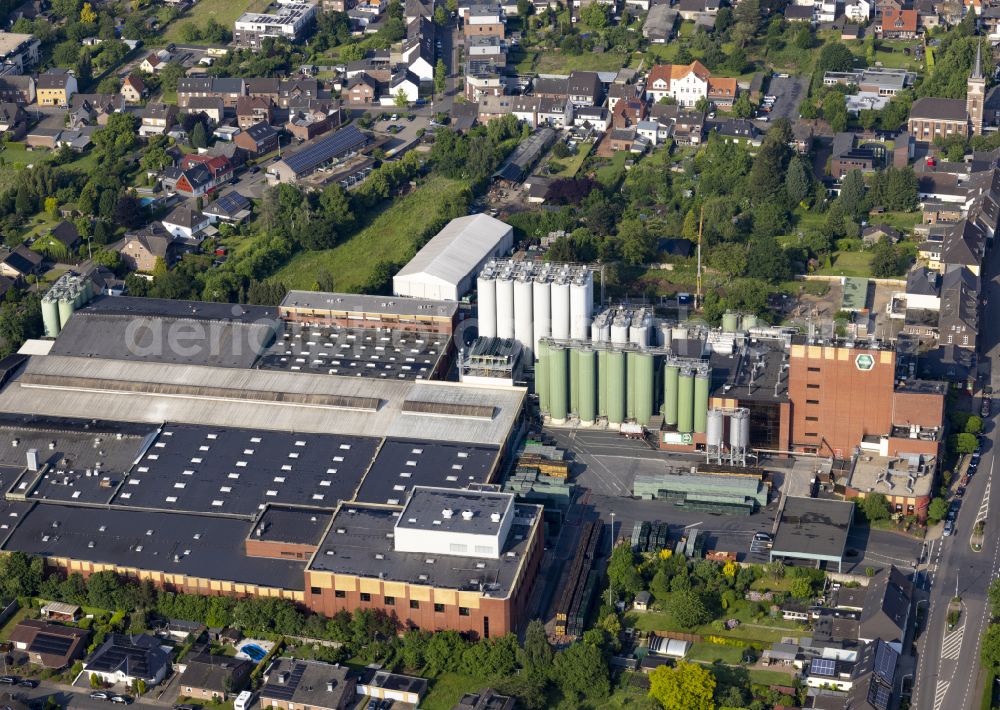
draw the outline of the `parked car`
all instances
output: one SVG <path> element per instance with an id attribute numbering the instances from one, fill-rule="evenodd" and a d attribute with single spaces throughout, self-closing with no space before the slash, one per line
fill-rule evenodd
<path id="1" fill-rule="evenodd" d="M 20 687 L 31 688 L 35 688 L 39 686 L 39 682 L 35 680 L 26 678 L 21 680 L 18 684 Z"/>
<path id="2" fill-rule="evenodd" d="M 0 677 L 0 684 L 7 685 L 14 685 L 18 683 L 19 678 L 16 676 L 5 675 Z"/>
<path id="3" fill-rule="evenodd" d="M 89 694 L 90 699 L 101 700 L 107 700 L 111 697 L 107 692 L 101 691 L 94 691 Z"/>
<path id="4" fill-rule="evenodd" d="M 131 703 L 132 699 L 130 696 L 117 694 L 112 697 L 111 702 L 127 705 Z"/>
<path id="5" fill-rule="evenodd" d="M 948 520 L 945 524 L 943 531 L 943 536 L 948 537 L 952 535 L 954 531 L 954 523 L 952 520 Z"/>
<path id="6" fill-rule="evenodd" d="M 965 491 L 965 487 L 963 486 L 959 486 L 956 490 L 956 498 L 961 499 L 964 497 Z"/>

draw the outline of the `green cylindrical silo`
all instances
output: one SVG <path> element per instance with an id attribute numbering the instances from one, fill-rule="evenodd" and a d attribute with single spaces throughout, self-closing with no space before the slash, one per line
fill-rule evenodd
<path id="1" fill-rule="evenodd" d="M 694 431 L 698 433 L 705 433 L 707 429 L 707 418 L 710 382 L 710 377 L 708 373 L 696 377 L 694 383 L 693 421 Z"/>
<path id="2" fill-rule="evenodd" d="M 608 400 L 608 421 L 612 424 L 621 424 L 625 419 L 626 376 L 625 357 L 624 353 L 616 351 L 608 353 L 608 380 L 607 384 Z"/>
<path id="3" fill-rule="evenodd" d="M 694 377 L 692 371 L 686 371 L 679 374 L 678 391 L 678 406 L 677 431 L 683 433 L 689 433 L 693 431 L 693 411 L 694 389 Z"/>
<path id="4" fill-rule="evenodd" d="M 550 417 L 555 421 L 560 422 L 565 421 L 568 413 L 568 351 L 561 347 L 553 347 L 549 353 L 549 407 Z"/>
<path id="5" fill-rule="evenodd" d="M 579 351 L 579 408 L 578 413 L 582 423 L 592 423 L 596 420 L 597 404 L 597 387 L 596 352 L 590 348 Z"/>
<path id="6" fill-rule="evenodd" d="M 59 310 L 57 302 L 48 298 L 44 298 L 41 303 L 42 312 L 45 335 L 49 337 L 54 337 L 58 336 L 60 331 Z"/>
<path id="7" fill-rule="evenodd" d="M 735 332 L 738 328 L 739 316 L 736 312 L 726 311 L 722 317 L 722 329 L 724 332 L 731 333 Z"/>
<path id="8" fill-rule="evenodd" d="M 600 350 L 597 355 L 598 363 L 597 408 L 598 416 L 607 417 L 608 411 L 608 351 L 604 350 Z"/>
<path id="9" fill-rule="evenodd" d="M 534 378 L 535 391 L 539 399 L 539 409 L 544 412 L 549 411 L 549 351 L 548 344 L 544 342 L 540 342 L 536 354 L 538 359 L 535 365 L 535 380 Z"/>
<path id="10" fill-rule="evenodd" d="M 579 414 L 579 401 L 580 393 L 579 370 L 579 357 L 580 353 L 578 349 L 574 348 L 569 350 L 569 390 L 570 394 L 569 403 L 569 412 Z"/>
<path id="11" fill-rule="evenodd" d="M 747 331 L 758 326 L 758 317 L 754 314 L 745 314 L 742 319 L 742 325 L 741 323 L 742 330 Z"/>
<path id="12" fill-rule="evenodd" d="M 647 425 L 653 414 L 654 394 L 654 357 L 648 353 L 637 353 L 636 355 L 635 418 L 639 424 Z"/>
<path id="13" fill-rule="evenodd" d="M 665 368 L 664 385 L 664 422 L 668 425 L 672 426 L 677 424 L 678 412 L 678 388 L 679 368 L 675 365 L 669 365 Z"/>
<path id="14" fill-rule="evenodd" d="M 74 304 L 71 297 L 64 297 L 59 300 L 58 305 L 58 309 L 60 325 L 61 327 L 65 327 L 74 310 Z"/>
<path id="15" fill-rule="evenodd" d="M 628 419 L 634 419 L 636 416 L 635 405 L 636 407 L 636 388 L 637 376 L 636 372 L 637 358 L 637 353 L 630 351 L 626 353 L 626 415 Z"/>

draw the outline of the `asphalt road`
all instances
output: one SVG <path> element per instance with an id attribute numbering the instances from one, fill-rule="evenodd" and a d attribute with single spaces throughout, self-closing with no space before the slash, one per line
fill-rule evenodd
<path id="1" fill-rule="evenodd" d="M 977 671 L 980 641 L 990 617 L 986 595 L 988 586 L 1000 567 L 1000 518 L 989 515 L 1000 503 L 991 485 L 998 441 L 996 414 L 985 421 L 986 440 L 978 470 L 968 487 L 958 516 L 955 535 L 935 541 L 929 548 L 925 579 L 929 587 L 929 617 L 918 648 L 919 652 L 912 707 L 923 710 L 978 708 L 982 691 L 982 679 Z M 1000 379 L 991 367 L 993 358 L 1000 354 L 1000 323 L 990 318 L 982 318 L 981 357 L 989 369 L 988 379 L 996 391 Z M 991 303 L 1000 302 L 1000 287 L 996 278 L 1000 270 L 1000 250 L 991 249 L 985 258 L 983 281 L 985 294 Z M 947 606 L 957 589 L 963 608 L 960 623 L 953 629 L 947 629 Z M 985 540 L 982 551 L 973 552 L 968 539 L 977 519 L 986 519 Z"/>

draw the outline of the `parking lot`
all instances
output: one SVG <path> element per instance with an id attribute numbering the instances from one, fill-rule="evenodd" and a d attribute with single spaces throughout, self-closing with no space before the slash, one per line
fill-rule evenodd
<path id="1" fill-rule="evenodd" d="M 774 96 L 774 102 L 771 110 L 766 119 L 758 120 L 760 126 L 766 128 L 767 124 L 779 118 L 786 118 L 793 122 L 799 117 L 799 106 L 802 100 L 808 95 L 809 77 L 776 76 L 772 78 L 766 96 Z"/>
<path id="2" fill-rule="evenodd" d="M 390 155 L 418 140 L 418 132 L 422 129 L 427 129 L 430 119 L 425 116 L 418 116 L 411 113 L 398 113 L 386 111 L 386 120 L 376 120 L 372 126 L 375 133 L 387 136 L 388 140 L 384 146 L 384 150 Z"/>

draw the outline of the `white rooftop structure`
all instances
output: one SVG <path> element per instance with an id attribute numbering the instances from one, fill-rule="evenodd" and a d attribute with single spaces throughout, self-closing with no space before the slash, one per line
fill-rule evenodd
<path id="1" fill-rule="evenodd" d="M 517 387 L 480 387 L 440 381 L 403 381 L 293 372 L 51 355 L 32 355 L 25 367 L 0 390 L 0 412 L 18 413 L 29 412 L 40 416 L 77 417 L 89 411 L 109 420 L 160 424 L 166 422 L 364 436 L 385 436 L 493 445 L 506 442 L 523 406 L 526 389 Z"/>
<path id="2" fill-rule="evenodd" d="M 499 558 L 514 518 L 514 495 L 507 493 L 458 490 L 416 486 L 395 524 L 394 549 L 398 552 L 410 552 L 474 557 Z"/>
<path id="3" fill-rule="evenodd" d="M 489 259 L 506 255 L 513 247 L 513 228 L 501 221 L 484 214 L 477 214 L 454 219 L 427 243 L 393 278 L 393 291 L 395 295 L 440 300 L 458 300 L 472 289 L 475 277 Z"/>

